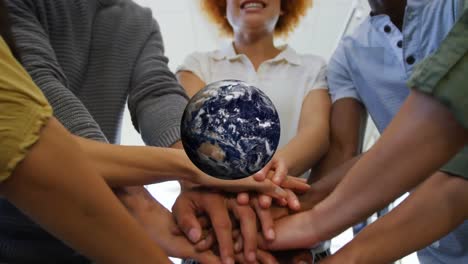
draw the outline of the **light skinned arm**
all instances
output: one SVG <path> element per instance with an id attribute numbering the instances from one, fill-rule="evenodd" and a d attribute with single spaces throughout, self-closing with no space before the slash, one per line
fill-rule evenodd
<path id="1" fill-rule="evenodd" d="M 297 242 L 294 246 L 303 245 L 312 245 L 318 242 L 331 238 L 352 225 L 364 219 L 373 212 L 381 208 L 405 192 L 415 187 L 427 178 L 460 150 L 467 142 L 468 132 L 460 126 L 449 111 L 442 105 L 430 97 L 413 90 L 399 112 L 373 148 L 362 157 L 326 199 L 310 210 L 290 217 L 282 223 L 292 229 L 307 226 L 313 227 L 295 236 Z"/>
<path id="2" fill-rule="evenodd" d="M 456 228 L 468 217 L 468 210 L 466 206 L 468 202 L 468 181 L 458 177 L 454 177 L 438 171 L 418 187 L 403 203 L 386 215 L 363 230 L 349 243 L 334 255 L 323 262 L 328 264 L 337 263 L 390 263 L 427 246 Z"/>
<path id="3" fill-rule="evenodd" d="M 209 176 L 201 171 L 192 164 L 183 150 L 175 149 L 140 146 L 127 146 L 113 145 L 99 142 L 78 137 L 74 137 L 89 158 L 93 161 L 95 167 L 111 187 L 116 187 L 148 184 L 171 180 L 187 180 L 197 184 L 230 192 L 251 191 L 255 191 L 266 194 L 279 199 L 287 196 L 286 192 L 281 188 L 268 179 L 260 182 L 251 177 L 238 180 L 226 181 Z M 298 181 L 291 177 L 287 177 L 281 185 L 285 188 L 309 188 L 304 182 Z"/>
<path id="4" fill-rule="evenodd" d="M 146 235 L 144 231 L 119 202 L 80 147 L 69 133 L 56 119 L 52 118 L 42 130 L 40 140 L 31 148 L 26 157 L 17 167 L 12 176 L 0 185 L 2 194 L 10 201 L 51 233 L 81 253 L 99 263 L 170 263 L 165 253 Z"/>
<path id="5" fill-rule="evenodd" d="M 331 104 L 327 89 L 318 89 L 310 92 L 303 101 L 297 133 L 283 148 L 279 149 L 276 155 L 285 160 L 288 170 L 288 174 L 296 176 L 300 176 L 315 165 L 320 158 L 325 154 L 329 147 L 330 117 Z"/>

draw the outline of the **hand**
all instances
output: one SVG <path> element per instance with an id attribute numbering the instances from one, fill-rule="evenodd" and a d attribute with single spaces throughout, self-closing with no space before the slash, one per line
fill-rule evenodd
<path id="1" fill-rule="evenodd" d="M 315 219 L 311 217 L 310 210 L 292 215 L 283 217 L 274 222 L 275 230 L 277 235 L 275 241 L 267 241 L 260 235 L 258 235 L 258 242 L 259 248 L 266 250 L 276 250 L 303 249 L 312 248 L 323 240 L 318 237 L 318 231 L 320 227 L 317 226 Z"/>
<path id="2" fill-rule="evenodd" d="M 199 177 L 199 182 L 202 186 L 209 187 L 228 192 L 235 193 L 251 191 L 254 192 L 261 193 L 280 200 L 285 200 L 288 198 L 289 192 L 284 190 L 283 188 L 300 191 L 305 191 L 309 189 L 309 185 L 303 180 L 299 178 L 288 176 L 278 185 L 268 178 L 268 177 L 262 181 L 255 180 L 261 176 L 252 176 L 237 180 L 222 180 L 206 175 Z"/>
<path id="3" fill-rule="evenodd" d="M 198 221 L 197 217 L 203 215 L 207 215 L 210 221 L 218 242 L 220 254 L 224 263 L 234 263 L 234 250 L 232 230 L 233 224 L 228 213 L 231 211 L 236 219 L 240 222 L 240 228 L 243 236 L 248 241 L 244 246 L 244 252 L 245 258 L 252 262 L 256 261 L 257 242 L 256 238 L 257 230 L 255 212 L 248 206 L 242 206 L 218 193 L 200 190 L 191 190 L 189 191 L 183 191 L 179 196 L 172 209 L 173 213 L 180 228 L 193 243 L 203 244 L 204 247 L 210 247 L 213 239 L 210 238 L 202 239 L 202 224 Z"/>
<path id="4" fill-rule="evenodd" d="M 268 263 L 295 264 L 314 263 L 314 258 L 310 250 L 306 249 L 302 250 L 295 250 L 285 251 L 269 252 L 258 249 L 257 254 L 258 262 L 263 263 Z M 236 241 L 236 245 L 240 245 L 236 248 L 242 247 L 243 240 L 236 229 L 234 232 L 234 238 Z M 236 262 L 245 263 L 243 255 L 240 256 L 236 255 Z"/>
<path id="5" fill-rule="evenodd" d="M 128 188 L 123 192 L 119 192 L 118 196 L 121 201 L 129 210 L 145 229 L 153 240 L 170 256 L 180 258 L 191 258 L 203 263 L 221 263 L 218 257 L 214 255 L 211 251 L 198 252 L 194 246 L 182 235 L 178 235 L 180 232 L 171 213 L 154 199 L 145 189 L 136 189 Z"/>
<path id="6" fill-rule="evenodd" d="M 283 205 L 287 205 L 293 210 L 300 210 L 300 205 L 297 197 L 293 191 L 303 192 L 308 190 L 309 188 L 308 184 L 306 184 L 306 180 L 300 178 L 287 176 L 287 168 L 286 164 L 283 159 L 275 156 L 264 168 L 253 176 L 254 179 L 261 182 L 267 179 L 271 180 L 275 184 L 284 188 L 289 188 L 286 189 L 287 195 L 285 198 L 278 199 L 278 202 Z M 271 206 L 272 196 L 264 195 L 259 195 L 258 200 L 259 204 L 262 208 L 267 209 Z M 249 196 L 246 192 L 238 194 L 238 203 L 244 205 L 249 203 Z M 294 181 L 294 186 L 287 181 Z"/>

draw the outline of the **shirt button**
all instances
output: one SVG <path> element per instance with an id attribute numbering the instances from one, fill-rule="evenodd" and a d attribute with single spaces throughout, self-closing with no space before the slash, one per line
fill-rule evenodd
<path id="1" fill-rule="evenodd" d="M 415 60 L 414 56 L 410 55 L 412 56 L 408 56 L 406 60 L 406 61 L 409 65 L 413 65 L 414 64 L 416 60 Z"/>
<path id="2" fill-rule="evenodd" d="M 400 41 L 397 42 L 397 46 L 398 48 L 402 48 L 403 47 L 403 43 L 401 39 Z"/>
<path id="3" fill-rule="evenodd" d="M 390 33 L 392 29 L 391 28 L 389 25 L 387 25 L 384 27 L 384 31 L 387 33 Z"/>

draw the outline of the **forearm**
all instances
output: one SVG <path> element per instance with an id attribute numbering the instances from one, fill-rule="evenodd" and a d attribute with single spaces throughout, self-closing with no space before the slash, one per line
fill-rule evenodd
<path id="1" fill-rule="evenodd" d="M 327 152 L 329 145 L 329 129 L 324 129 L 321 125 L 316 127 L 309 127 L 302 130 L 286 145 L 281 149 L 280 149 L 276 155 L 284 159 L 288 168 L 288 174 L 294 176 L 300 176 L 315 165 L 323 156 Z M 328 125 L 324 126 L 328 128 Z"/>
<path id="2" fill-rule="evenodd" d="M 154 20 L 154 26 L 153 31 L 142 50 L 133 70 L 131 86 L 129 93 L 128 102 L 129 111 L 135 128 L 140 132 L 145 143 L 150 146 L 167 147 L 173 144 L 180 139 L 180 121 L 187 102 L 187 97 L 183 89 L 169 68 L 167 58 L 164 54 L 164 50 L 163 41 L 159 27 Z"/>
<path id="3" fill-rule="evenodd" d="M 336 259 L 354 260 L 350 263 L 389 263 L 403 257 L 432 243 L 454 229 L 464 221 L 468 215 L 468 210 L 466 206 L 468 202 L 468 192 L 467 194 L 468 181 L 460 178 L 450 176 L 439 172 L 430 177 L 397 208 L 365 229 L 350 243 L 337 253 Z"/>
<path id="4" fill-rule="evenodd" d="M 298 197 L 301 204 L 301 210 L 304 211 L 310 210 L 312 208 L 317 204 L 328 196 L 334 189 L 344 177 L 349 170 L 357 163 L 361 156 L 357 156 L 352 158 L 345 162 L 341 165 L 330 171 L 323 177 L 318 181 L 311 184 L 311 188 L 305 193 Z"/>
<path id="5" fill-rule="evenodd" d="M 100 173 L 111 187 L 117 187 L 143 185 L 161 182 L 171 180 L 195 180 L 199 172 L 191 163 L 186 154 L 182 150 L 167 148 L 150 147 L 140 146 L 123 146 L 107 144 L 85 139 L 79 137 L 75 137 L 88 157 L 91 159 Z"/>
<path id="6" fill-rule="evenodd" d="M 327 175 L 331 171 L 347 161 L 360 154 L 361 150 L 361 142 L 365 132 L 366 122 L 366 113 L 364 108 L 357 100 L 349 98 L 339 100 L 333 104 L 331 118 L 330 148 L 314 169 L 313 173 L 309 179 L 309 182 L 313 182 L 318 181 Z"/>
<path id="7" fill-rule="evenodd" d="M 413 93 L 409 98 L 388 128 L 373 148 L 361 158 L 327 199 L 316 207 L 318 215 L 326 220 L 321 229 L 326 237 L 331 237 L 353 224 L 360 221 L 373 212 L 381 208 L 405 192 L 413 188 L 439 168 L 462 148 L 466 139 L 466 133 L 455 121 L 449 112 L 442 106 L 426 96 L 417 95 Z"/>
<path id="8" fill-rule="evenodd" d="M 54 119 L 43 129 L 39 142 L 34 145 L 23 162 L 18 166 L 9 180 L 1 184 L 3 194 L 13 203 L 50 232 L 58 237 L 83 254 L 100 263 L 130 263 L 135 261 L 139 263 L 154 263 L 155 260 L 167 258 L 164 253 L 157 247 L 152 242 L 138 225 L 123 208 L 73 139 Z"/>

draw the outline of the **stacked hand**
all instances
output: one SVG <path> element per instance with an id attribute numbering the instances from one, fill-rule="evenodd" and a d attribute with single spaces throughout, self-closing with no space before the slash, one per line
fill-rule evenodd
<path id="1" fill-rule="evenodd" d="M 219 254 L 224 263 L 234 263 L 234 261 L 241 263 L 279 263 L 273 255 L 257 248 L 257 229 L 261 229 L 263 241 L 272 241 L 276 237 L 273 224 L 274 219 L 288 215 L 289 209 L 297 211 L 300 207 L 299 202 L 295 192 L 305 192 L 309 187 L 303 180 L 287 176 L 287 171 L 282 160 L 275 159 L 261 171 L 252 177 L 235 181 L 225 181 L 212 178 L 205 182 L 201 181 L 204 186 L 210 185 L 210 189 L 202 188 L 186 190 L 181 193 L 173 207 L 173 213 L 180 229 L 194 245 L 197 250 L 201 251 L 211 249 Z M 222 191 L 213 191 L 213 187 L 220 188 L 224 191 L 251 191 L 250 198 L 248 193 L 242 193 L 235 197 Z M 278 260 L 292 259 L 290 255 L 283 253 Z M 301 255 L 300 259 L 308 261 L 311 257 L 309 253 Z M 277 207 L 270 209 L 273 197 L 276 201 Z"/>

